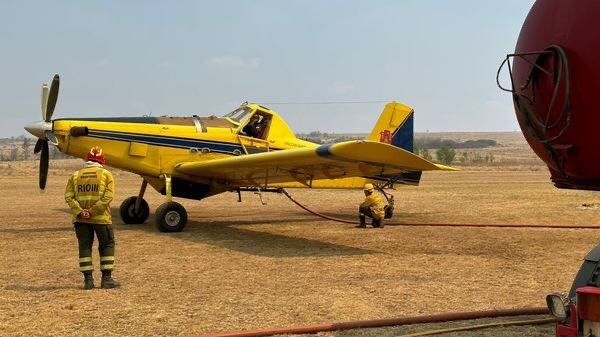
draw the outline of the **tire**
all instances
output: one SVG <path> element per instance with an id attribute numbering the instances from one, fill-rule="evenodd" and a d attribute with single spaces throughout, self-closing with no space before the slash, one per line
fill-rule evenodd
<path id="1" fill-rule="evenodd" d="M 139 210 L 137 214 L 134 211 L 136 201 L 138 198 L 137 196 L 133 196 L 124 200 L 120 206 L 120 216 L 122 220 L 125 224 L 141 224 L 145 222 L 148 218 L 150 214 L 149 204 L 142 198 Z"/>
<path id="2" fill-rule="evenodd" d="M 155 223 L 159 231 L 164 232 L 181 232 L 184 228 L 187 222 L 187 213 L 184 207 L 180 204 L 176 202 L 167 202 L 158 207 L 155 214 Z"/>

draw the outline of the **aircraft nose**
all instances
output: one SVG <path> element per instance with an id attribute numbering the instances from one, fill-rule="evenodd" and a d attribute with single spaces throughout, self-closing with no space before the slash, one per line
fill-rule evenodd
<path id="1" fill-rule="evenodd" d="M 45 139 L 46 138 L 45 133 L 47 131 L 51 131 L 52 129 L 52 122 L 39 121 L 38 122 L 34 122 L 29 124 L 24 127 L 26 131 L 27 131 L 31 134 L 41 139 Z"/>

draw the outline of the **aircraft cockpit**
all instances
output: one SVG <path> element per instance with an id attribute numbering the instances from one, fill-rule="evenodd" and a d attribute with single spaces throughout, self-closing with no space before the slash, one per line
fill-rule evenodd
<path id="1" fill-rule="evenodd" d="M 270 123 L 271 125 L 272 115 L 266 112 L 259 110 L 254 110 L 247 106 L 243 106 L 223 116 L 240 125 L 238 133 L 239 135 L 258 139 L 266 140 Z"/>

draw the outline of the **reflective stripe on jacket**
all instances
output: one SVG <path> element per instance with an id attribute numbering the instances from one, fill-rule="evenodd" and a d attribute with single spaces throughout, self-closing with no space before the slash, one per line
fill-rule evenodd
<path id="1" fill-rule="evenodd" d="M 65 193 L 65 199 L 71 210 L 73 222 L 78 222 L 100 224 L 112 224 L 110 204 L 114 195 L 114 180 L 112 174 L 98 164 L 96 165 L 86 165 L 86 167 L 76 172 L 69 178 Z M 90 219 L 86 219 L 78 218 L 78 216 L 83 209 L 88 209 L 93 217 Z"/>
<path id="2" fill-rule="evenodd" d="M 361 208 L 365 207 L 369 207 L 374 215 L 379 219 L 379 220 L 384 218 L 385 214 L 385 203 L 380 196 L 374 193 L 373 193 L 366 197 L 364 202 L 360 205 Z"/>

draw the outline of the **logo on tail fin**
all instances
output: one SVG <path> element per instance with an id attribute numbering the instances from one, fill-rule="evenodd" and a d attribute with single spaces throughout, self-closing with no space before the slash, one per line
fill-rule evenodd
<path id="1" fill-rule="evenodd" d="M 391 144 L 392 140 L 391 133 L 389 130 L 384 130 L 380 132 L 380 140 L 378 140 L 382 143 Z"/>

